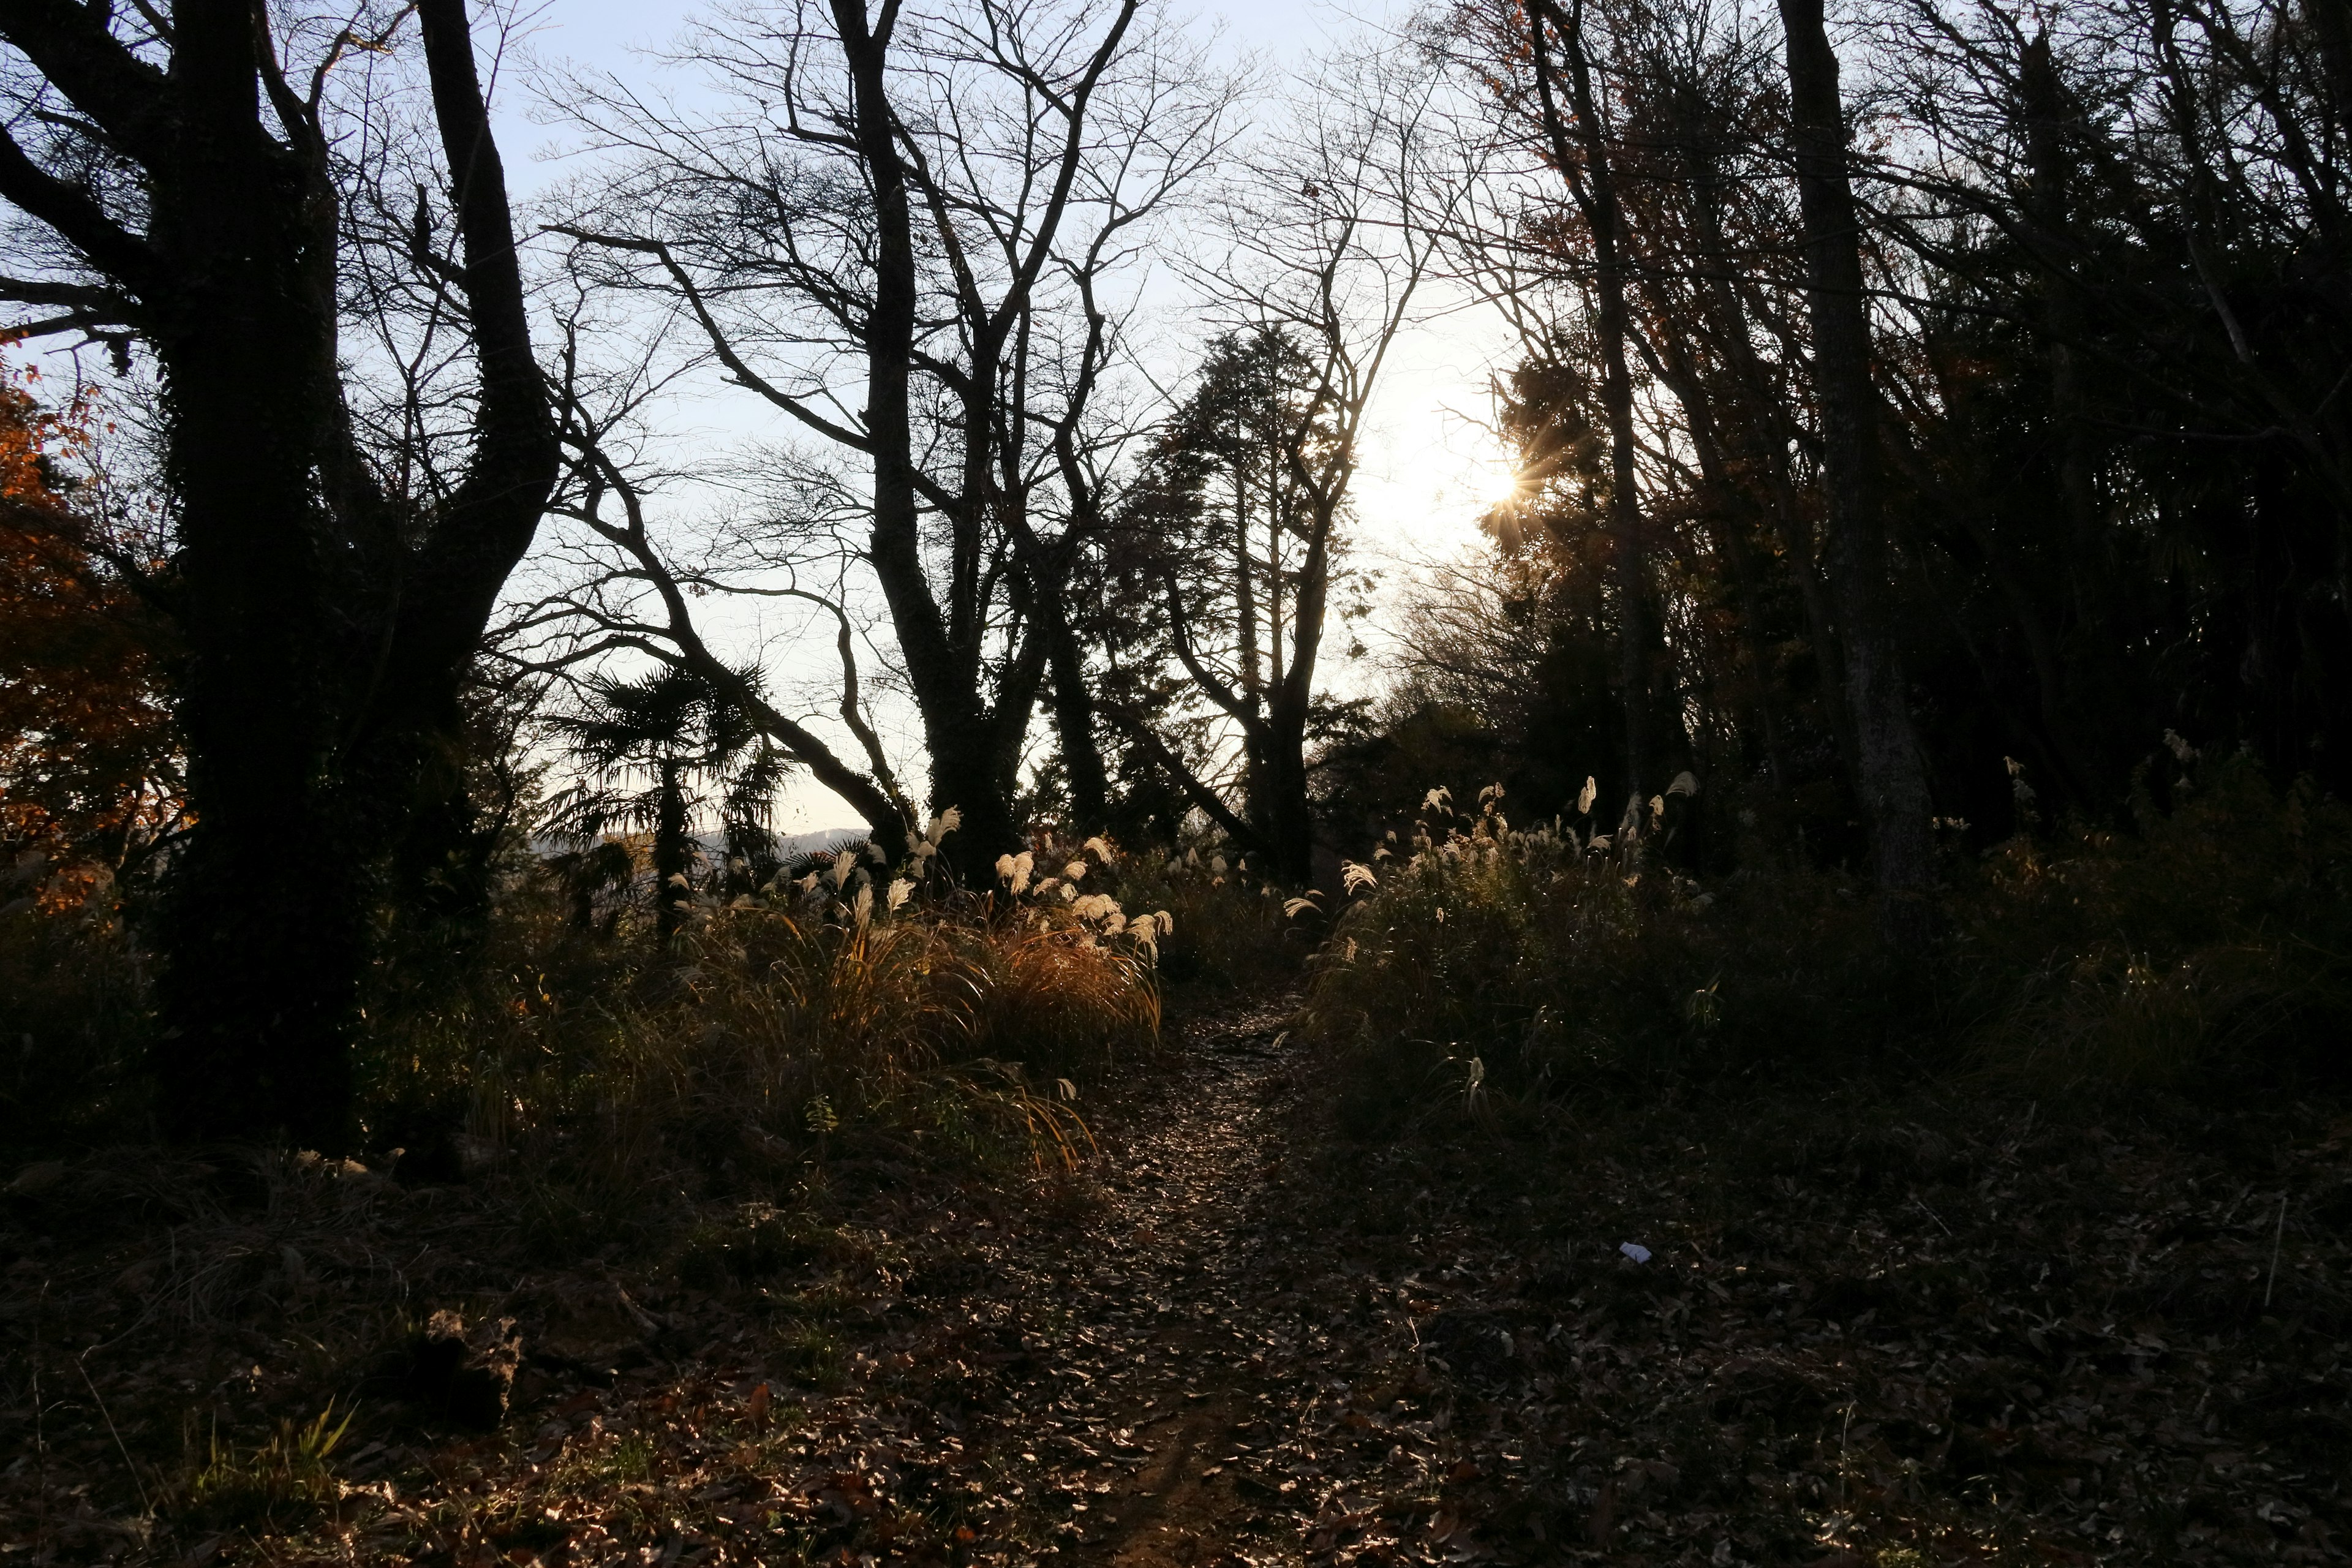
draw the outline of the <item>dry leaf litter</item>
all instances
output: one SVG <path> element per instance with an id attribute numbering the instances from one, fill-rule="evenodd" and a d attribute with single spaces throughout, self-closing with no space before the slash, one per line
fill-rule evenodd
<path id="1" fill-rule="evenodd" d="M 1004 1186 L 946 1182 L 882 1148 L 828 1166 L 796 1229 L 740 1215 L 745 1237 L 784 1235 L 758 1279 L 636 1270 L 610 1246 L 547 1263 L 539 1220 L 497 1184 L 404 1189 L 356 1165 L 312 1161 L 252 1177 L 142 1155 L 20 1172 L 4 1198 L 5 1402 L 0 1419 L 0 1563 L 402 1562 L 433 1565 L 773 1563 L 1005 1564 L 1539 1563 L 2326 1563 L 2345 1557 L 2352 1130 L 2316 1106 L 2094 1120 L 1994 1098 L 1669 1104 L 1504 1130 L 1459 1107 L 1409 1141 L 1367 1146 L 1339 1138 L 1275 1004 L 1202 1016 L 1095 1121 L 1102 1152 L 1081 1171 Z"/>

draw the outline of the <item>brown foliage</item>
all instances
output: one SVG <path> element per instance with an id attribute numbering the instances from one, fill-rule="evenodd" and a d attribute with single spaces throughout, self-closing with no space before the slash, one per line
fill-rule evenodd
<path id="1" fill-rule="evenodd" d="M 0 383 L 0 847 L 58 863 L 37 895 L 49 908 L 69 907 L 145 856 L 184 821 L 176 777 L 173 724 L 158 684 L 164 647 L 160 621 L 104 560 L 103 523 L 60 473 L 68 463 L 87 458 L 92 447 L 89 411 L 77 400 L 61 412 L 44 407 L 32 394 L 39 373 L 27 369 L 21 384 Z"/>

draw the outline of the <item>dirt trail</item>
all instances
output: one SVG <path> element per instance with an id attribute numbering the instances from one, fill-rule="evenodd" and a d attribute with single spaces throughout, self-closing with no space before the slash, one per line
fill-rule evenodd
<path id="1" fill-rule="evenodd" d="M 1368 1539 L 1373 1494 L 1433 1500 L 1441 1438 L 1395 1397 L 1414 1388 L 1412 1302 L 1310 1216 L 1282 1024 L 1296 1001 L 1265 996 L 1171 1020 L 1164 1057 L 1085 1108 L 1101 1148 L 1078 1172 L 1034 1183 L 946 1182 L 890 1160 L 837 1151 L 800 1254 L 762 1260 L 742 1216 L 713 1206 L 692 1282 L 683 1263 L 640 1273 L 599 1258 L 551 1267 L 494 1245 L 513 1200 L 496 1186 L 410 1189 L 301 1168 L 279 1175 L 280 1207 L 96 1232 L 82 1185 L 63 1181 L 26 1255 L 0 1278 L 0 1325 L 77 1323 L 78 1342 L 43 1353 L 76 1356 L 106 1408 L 49 1405 L 44 1428 L 0 1386 L 0 1439 L 24 1432 L 42 1461 L 0 1467 L 0 1517 L 29 1519 L 44 1561 L 93 1561 L 143 1531 L 158 1561 L 299 1560 L 333 1540 L 352 1561 L 719 1568 L 740 1562 L 915 1563 L 943 1568 L 1288 1564 Z M 382 1384 L 381 1285 L 367 1258 L 409 1258 L 412 1310 L 454 1303 L 482 1322 L 519 1321 L 527 1358 L 497 1431 L 467 1433 Z M 253 1483 L 254 1504 L 154 1513 L 140 1486 L 193 1474 L 176 1438 L 184 1410 L 228 1404 L 233 1459 L 331 1408 L 362 1411 L 329 1473 Z M 142 1313 L 150 1300 L 186 1300 L 181 1250 L 239 1288 L 207 1309 L 205 1337 Z M 259 1323 L 337 1324 L 339 1352 L 285 1356 Z M 109 1419 L 127 1426 L 141 1469 L 131 1471 Z M 79 1226 L 94 1238 L 76 1251 L 47 1239 Z"/>
<path id="2" fill-rule="evenodd" d="M 1409 1139 L 1350 1142 L 1313 1111 L 1329 1075 L 1279 1037 L 1287 1002 L 1271 997 L 1174 1020 L 1163 1060 L 1085 1106 L 1103 1148 L 1078 1173 L 1041 1180 L 950 1179 L 889 1154 L 842 1151 L 774 1257 L 775 1211 L 699 1210 L 701 1257 L 759 1263 L 695 1286 L 682 1262 L 549 1265 L 514 1248 L 511 1187 L 418 1188 L 299 1165 L 271 1176 L 271 1206 L 167 1208 L 158 1197 L 191 1163 L 95 1156 L 0 1214 L 0 1363 L 32 1373 L 0 1396 L 0 1552 L 33 1563 L 379 1562 L 439 1568 L 712 1568 L 792 1562 L 837 1568 L 1451 1568 L 1640 1562 L 1780 1568 L 1979 1562 L 2347 1562 L 2352 1522 L 2341 1483 L 2352 1447 L 2352 1113 L 2326 1100 L 2251 1124 L 2242 1114 L 2060 1124 L 1995 1099 L 1623 1102 L 1505 1136 L 1455 1107 Z M 403 1302 L 520 1320 L 530 1354 L 502 1426 L 473 1435 L 353 1381 L 383 1353 L 386 1258 L 401 1258 Z M 358 1397 L 357 1423 L 331 1467 L 265 1463 L 307 1424 Z M 181 1434 L 201 1411 L 222 1412 L 206 1502 Z"/>
<path id="3" fill-rule="evenodd" d="M 1064 1558 L 1118 1566 L 1297 1561 L 1307 1498 L 1296 1476 L 1260 1473 L 1291 1440 L 1302 1394 L 1323 1379 L 1332 1342 L 1295 1289 L 1297 1246 L 1265 1200 L 1284 1152 L 1279 1114 L 1282 1005 L 1192 1020 L 1175 1043 L 1184 1065 L 1152 1080 L 1105 1129 L 1099 1205 L 1081 1226 L 1008 1259 L 1003 1271 L 1027 1343 L 1046 1358 L 1054 1391 L 1049 1405 L 998 1411 L 997 1441 L 1036 1458 L 1039 1491 L 1072 1497 Z"/>

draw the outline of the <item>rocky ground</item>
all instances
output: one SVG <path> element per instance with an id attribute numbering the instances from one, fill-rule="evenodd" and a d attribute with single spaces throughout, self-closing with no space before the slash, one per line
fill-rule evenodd
<path id="1" fill-rule="evenodd" d="M 327 1162 L 278 1168 L 240 1187 L 218 1171 L 118 1155 L 19 1174 L 5 1199 L 0 1561 L 720 1564 L 731 1562 L 1180 1564 L 1603 1562 L 1740 1563 L 2327 1562 L 2345 1556 L 2352 1131 L 2310 1103 L 2222 1115 L 2182 1105 L 2112 1119 L 1922 1089 L 1620 1107 L 1498 1123 L 1482 1106 L 1438 1104 L 1409 1140 L 1355 1144 L 1331 1131 L 1318 1085 L 1274 1000 L 1198 1010 L 1173 1028 L 1167 1059 L 1089 1111 L 1097 1151 L 1074 1173 L 954 1182 L 878 1152 L 839 1152 L 797 1208 L 703 1214 L 655 1259 L 538 1214 L 511 1178 L 415 1189 Z"/>

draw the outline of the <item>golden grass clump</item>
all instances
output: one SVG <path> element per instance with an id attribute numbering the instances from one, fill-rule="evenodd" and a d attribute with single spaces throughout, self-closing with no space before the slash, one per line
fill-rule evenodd
<path id="1" fill-rule="evenodd" d="M 768 1194 L 840 1162 L 1020 1157 L 1048 1164 L 1075 1160 L 1087 1138 L 1073 1103 L 1078 1085 L 1155 1048 L 1160 1030 L 1157 950 L 1171 921 L 1121 906 L 1112 846 L 1023 856 L 1048 876 L 1003 874 L 993 889 L 950 889 L 937 872 L 936 836 L 895 868 L 854 846 L 782 872 L 756 890 L 727 896 L 722 882 L 673 891 L 681 927 L 666 945 L 636 910 L 619 921 L 584 921 L 553 868 L 526 865 L 506 890 L 489 952 L 462 986 L 432 1005 L 393 1011 L 367 1043 L 372 1146 L 439 1147 L 459 1165 L 496 1163 L 507 1152 L 547 1191 L 537 1229 L 559 1247 L 659 1190 Z M 1091 881 L 1067 869 L 1082 856 L 1093 866 Z"/>
<path id="2" fill-rule="evenodd" d="M 1711 1023 L 1690 1015 L 1690 993 L 1707 984 L 1707 954 L 1726 920 L 1721 897 L 1671 871 L 1652 871 L 1643 845 L 1558 822 L 1515 829 L 1491 793 L 1474 816 L 1454 815 L 1444 792 L 1433 792 L 1415 834 L 1341 872 L 1351 897 L 1317 958 L 1300 1027 L 1339 1059 L 1342 1117 L 1364 1132 L 1458 1108 L 1531 1104 L 1572 1086 L 1680 1068 L 1719 1045 Z M 1759 994 L 1759 1014 L 1778 1000 Z"/>

